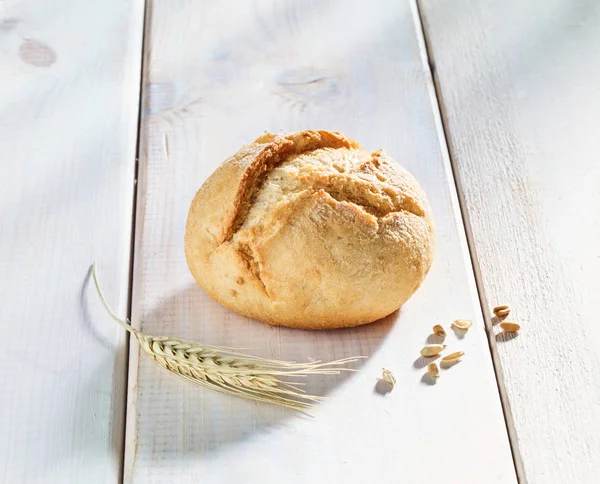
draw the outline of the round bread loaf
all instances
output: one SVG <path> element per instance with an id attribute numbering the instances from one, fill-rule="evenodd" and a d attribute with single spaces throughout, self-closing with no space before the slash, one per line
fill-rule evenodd
<path id="1" fill-rule="evenodd" d="M 377 320 L 395 311 L 417 290 L 430 268 L 434 250 L 434 227 L 426 196 L 414 178 L 381 150 L 369 153 L 353 140 L 339 133 L 310 130 L 284 135 L 266 134 L 241 149 L 218 168 L 199 189 L 191 205 L 187 221 L 185 237 L 186 258 L 193 277 L 208 294 L 225 306 L 241 314 L 270 324 L 309 329 L 324 329 L 356 326 Z"/>

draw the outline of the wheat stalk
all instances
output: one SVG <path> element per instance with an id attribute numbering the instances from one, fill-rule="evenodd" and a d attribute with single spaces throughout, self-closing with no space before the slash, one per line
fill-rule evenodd
<path id="1" fill-rule="evenodd" d="M 318 361 L 310 363 L 297 363 L 266 359 L 233 351 L 228 348 L 201 344 L 164 336 L 153 336 L 140 332 L 118 317 L 110 308 L 99 285 L 97 274 L 97 266 L 94 261 L 92 273 L 95 286 L 103 306 L 111 317 L 128 332 L 135 336 L 143 350 L 161 366 L 170 372 L 186 380 L 210 389 L 254 400 L 281 405 L 298 410 L 307 410 L 324 398 L 307 394 L 299 387 L 304 384 L 296 380 L 313 374 L 330 375 L 338 374 L 342 371 L 356 371 L 339 366 L 353 362 L 364 357 L 351 357 L 325 363 Z"/>

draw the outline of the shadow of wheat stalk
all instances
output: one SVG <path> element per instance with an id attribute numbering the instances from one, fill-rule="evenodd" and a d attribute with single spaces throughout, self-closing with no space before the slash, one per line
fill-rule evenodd
<path id="1" fill-rule="evenodd" d="M 357 371 L 353 369 L 340 367 L 364 357 L 351 357 L 329 362 L 297 363 L 266 359 L 233 351 L 228 348 L 201 344 L 164 336 L 154 336 L 143 333 L 135 329 L 125 320 L 120 319 L 110 308 L 100 287 L 97 274 L 97 266 L 94 261 L 92 271 L 94 283 L 102 304 L 112 319 L 135 337 L 145 352 L 167 371 L 188 381 L 206 388 L 258 401 L 282 405 L 296 410 L 305 411 L 325 398 L 308 394 L 301 388 L 304 384 L 301 380 L 310 375 L 336 375 L 343 371 Z"/>

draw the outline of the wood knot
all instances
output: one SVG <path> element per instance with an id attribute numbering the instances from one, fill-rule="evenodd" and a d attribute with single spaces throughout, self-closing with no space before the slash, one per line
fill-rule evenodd
<path id="1" fill-rule="evenodd" d="M 54 50 L 46 44 L 34 39 L 25 39 L 21 44 L 19 50 L 19 57 L 26 63 L 38 67 L 48 67 L 56 62 L 57 56 Z"/>
<path id="2" fill-rule="evenodd" d="M 0 31 L 7 32 L 12 30 L 17 27 L 18 24 L 22 22 L 22 19 L 18 17 L 8 17 L 10 18 L 6 18 L 0 19 Z"/>

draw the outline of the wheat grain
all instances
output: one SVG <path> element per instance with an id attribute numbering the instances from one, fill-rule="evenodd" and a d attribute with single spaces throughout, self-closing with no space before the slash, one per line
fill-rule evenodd
<path id="1" fill-rule="evenodd" d="M 428 365 L 428 372 L 431 377 L 435 380 L 436 380 L 440 377 L 440 373 L 438 365 L 434 362 L 433 362 Z"/>
<path id="2" fill-rule="evenodd" d="M 436 356 L 444 350 L 446 349 L 447 345 L 435 344 L 425 345 L 421 350 L 420 353 L 423 357 L 431 357 Z"/>
<path id="3" fill-rule="evenodd" d="M 395 385 L 396 381 L 394 374 L 389 369 L 383 368 L 382 369 L 382 380 L 383 380 L 393 387 Z"/>
<path id="4" fill-rule="evenodd" d="M 510 309 L 508 305 L 501 305 L 493 308 L 493 312 L 495 316 L 501 319 L 509 315 L 510 313 Z"/>
<path id="5" fill-rule="evenodd" d="M 442 326 L 438 324 L 433 327 L 433 334 L 442 338 L 444 338 L 447 336 L 446 332 Z"/>
<path id="6" fill-rule="evenodd" d="M 515 333 L 519 331 L 521 326 L 517 323 L 513 322 L 502 322 L 500 325 L 501 329 L 506 333 Z"/>
<path id="7" fill-rule="evenodd" d="M 459 351 L 452 353 L 442 358 L 443 363 L 444 362 L 456 362 L 460 361 L 465 354 L 463 351 Z"/>
<path id="8" fill-rule="evenodd" d="M 472 321 L 467 319 L 457 319 L 451 324 L 454 326 L 459 329 L 463 331 L 467 331 L 471 326 L 472 325 Z"/>
<path id="9" fill-rule="evenodd" d="M 103 306 L 111 317 L 126 330 L 135 336 L 143 350 L 161 366 L 173 374 L 206 388 L 254 400 L 282 405 L 298 410 L 308 410 L 315 403 L 321 401 L 323 397 L 306 394 L 300 387 L 304 384 L 296 380 L 313 374 L 328 375 L 335 375 L 343 371 L 356 371 L 352 369 L 339 366 L 354 362 L 363 357 L 351 357 L 325 363 L 318 361 L 305 364 L 266 359 L 236 352 L 224 347 L 205 345 L 164 336 L 153 336 L 140 332 L 118 317 L 110 308 L 100 288 L 97 275 L 97 267 L 94 261 L 92 273 L 95 285 Z"/>

